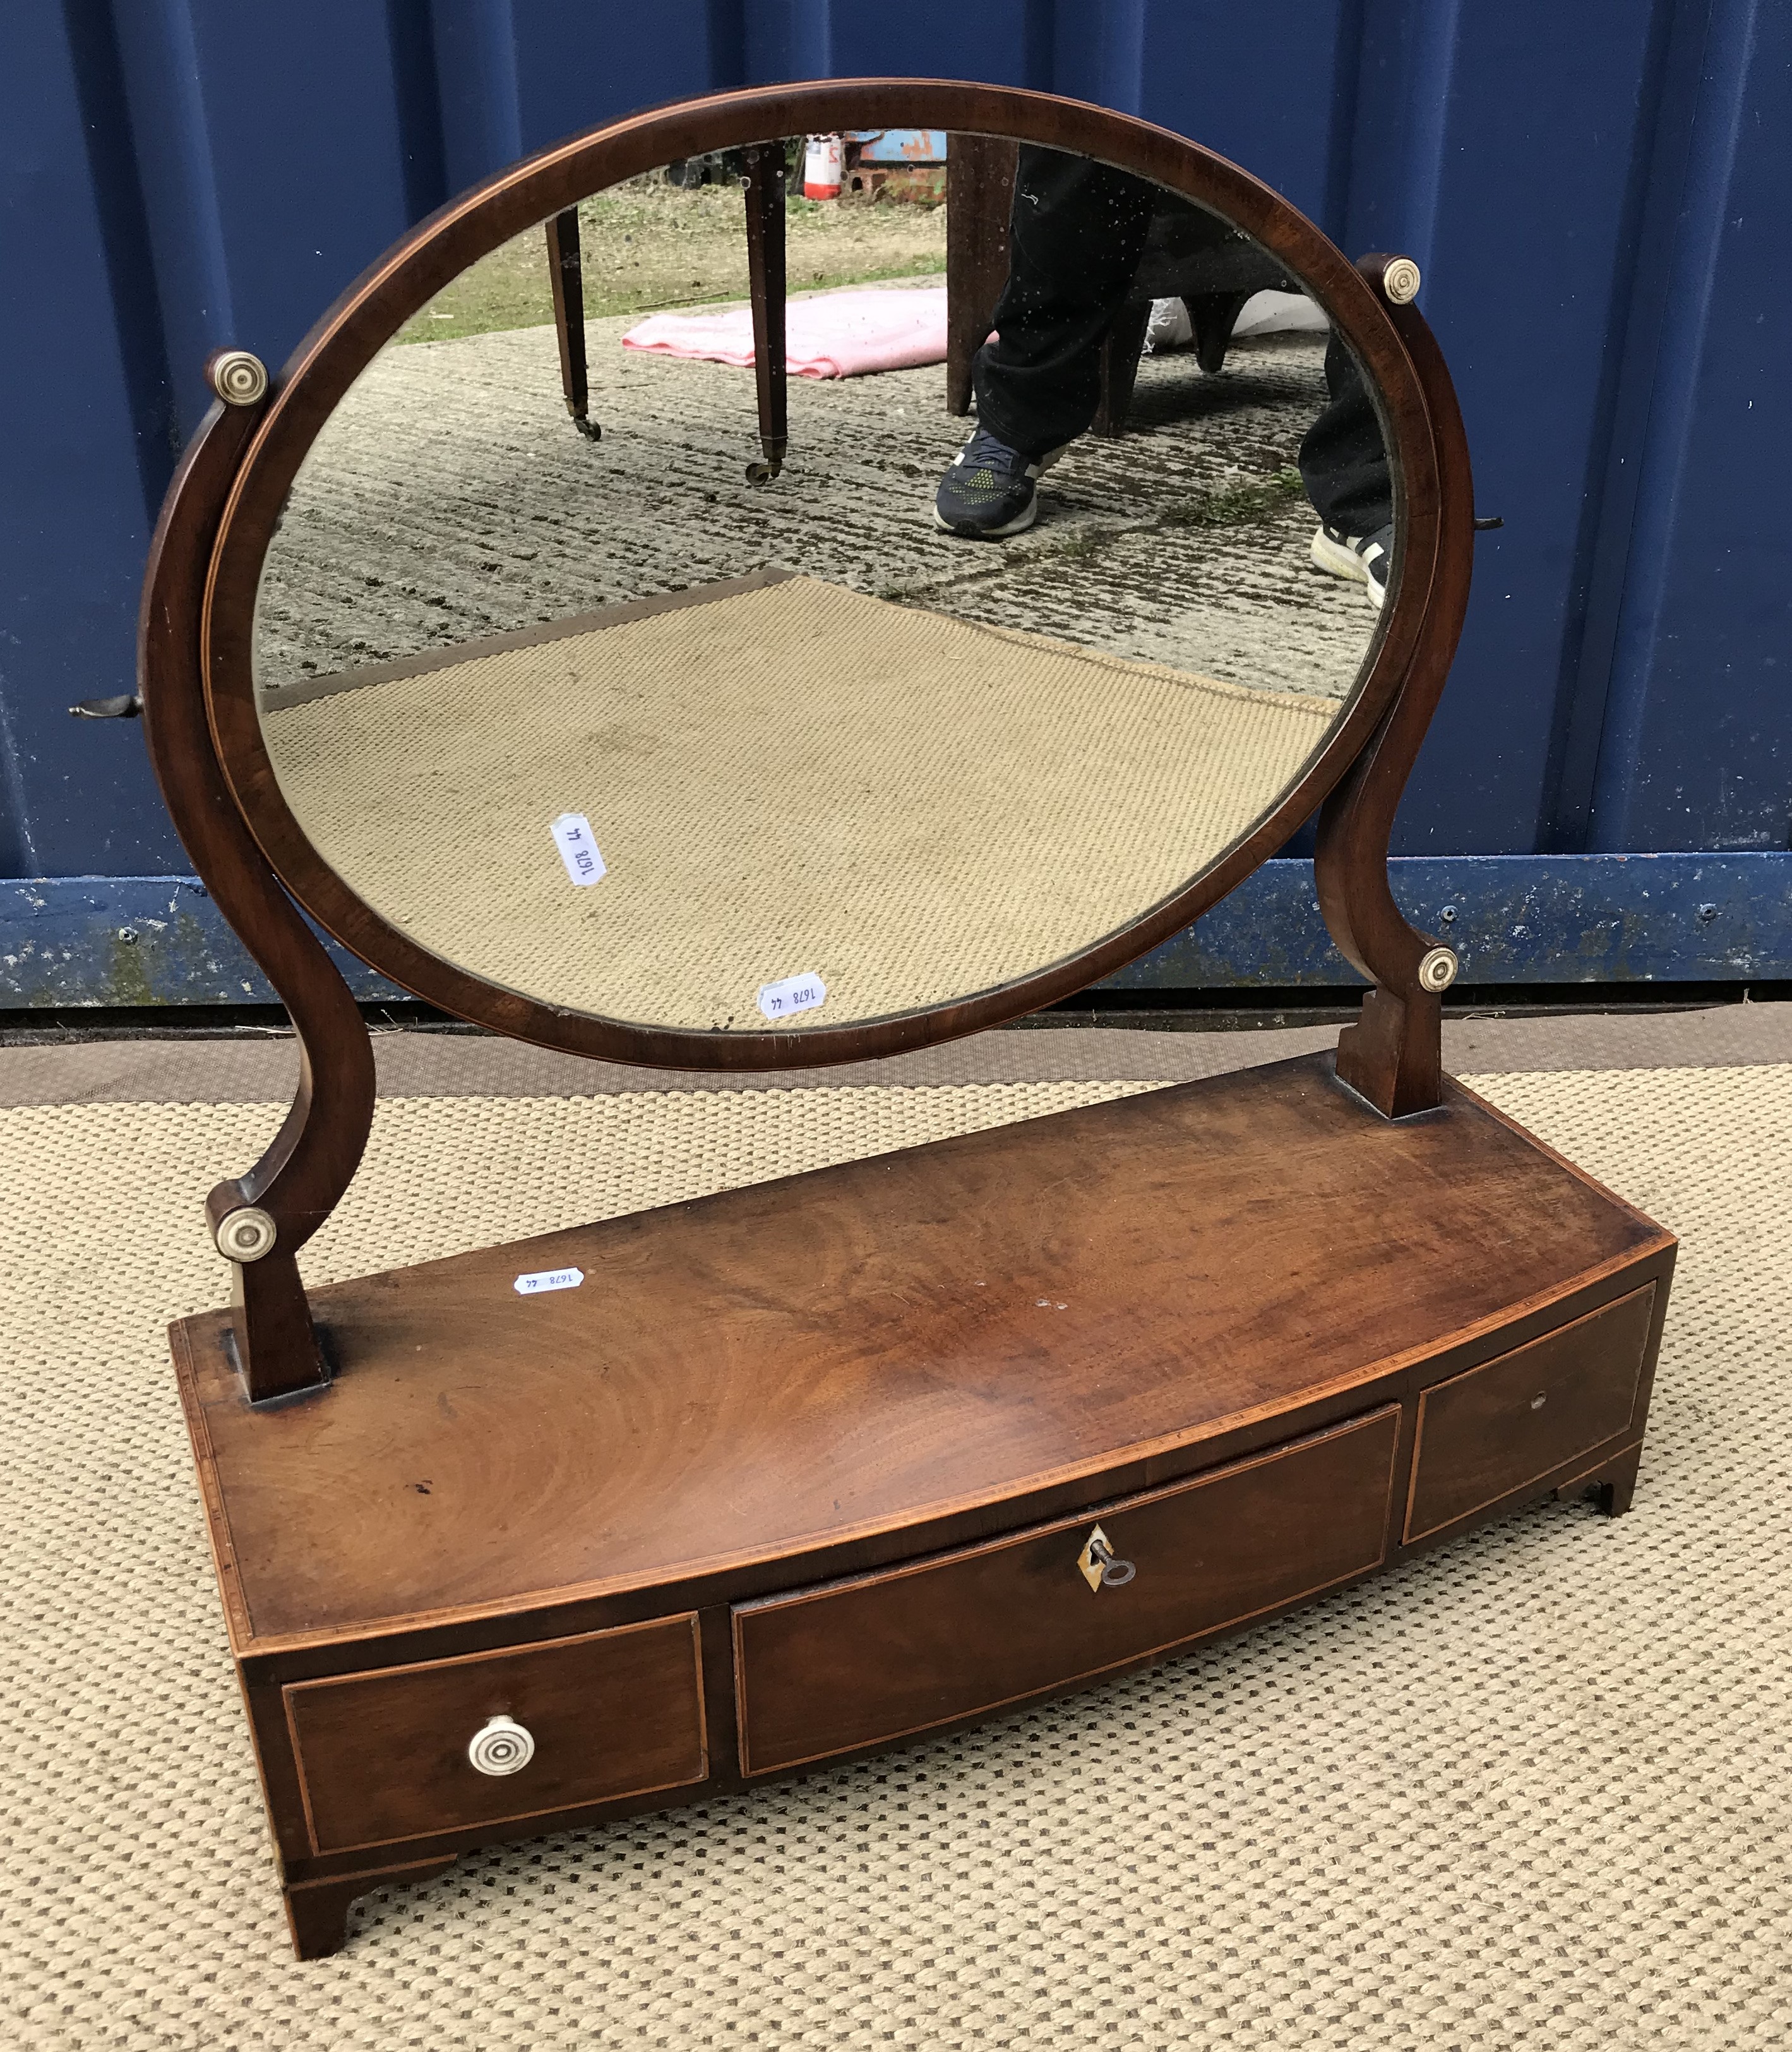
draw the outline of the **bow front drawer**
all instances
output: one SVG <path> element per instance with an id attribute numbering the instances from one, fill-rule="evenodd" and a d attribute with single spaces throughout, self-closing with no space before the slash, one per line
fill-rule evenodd
<path id="1" fill-rule="evenodd" d="M 883 1741 L 977 1713 L 1170 1649 L 1287 1604 L 1377 1566 L 1384 1554 L 1399 1412 L 1391 1404 L 1348 1424 L 1079 1517 L 861 1579 L 738 1607 L 734 1611 L 743 1772 L 751 1776 Z"/>
<path id="2" fill-rule="evenodd" d="M 496 1652 L 288 1686 L 283 1691 L 314 1850 L 332 1853 L 532 1815 L 698 1781 L 706 1772 L 696 1615 L 690 1615 Z"/>
<path id="3" fill-rule="evenodd" d="M 1655 1286 L 1652 1283 L 1536 1340 L 1428 1389 L 1420 1397 L 1417 1447 L 1404 1537 L 1409 1543 L 1444 1529 L 1629 1433 L 1637 1404 L 1654 1310 Z"/>

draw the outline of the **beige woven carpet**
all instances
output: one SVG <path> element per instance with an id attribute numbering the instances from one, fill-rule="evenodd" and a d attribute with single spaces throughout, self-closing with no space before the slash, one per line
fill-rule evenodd
<path id="1" fill-rule="evenodd" d="M 200 1232 L 200 1193 L 260 1149 L 282 1107 L 254 1103 L 29 1106 L 0 1114 L 6 1227 L 4 1819 L 0 1935 L 6 2046 L 388 2052 L 388 2048 L 783 2047 L 1241 2047 L 1772 2046 L 1792 2035 L 1792 1463 L 1785 1285 L 1792 1254 L 1792 1067 L 1481 1077 L 1477 1087 L 1685 1237 L 1635 1510 L 1624 1520 L 1547 1506 L 1171 1667 L 899 1754 L 695 1810 L 471 1856 L 436 1884 L 363 1902 L 346 1954 L 301 1967 L 286 1945 L 161 1326 L 217 1300 L 222 1278 Z M 930 1087 L 386 1102 L 365 1172 L 308 1263 L 319 1280 L 1145 1087 L 1038 1082 Z"/>
<path id="2" fill-rule="evenodd" d="M 1262 815 L 1324 739 L 1340 705 L 1288 692 L 1263 692 L 889 603 L 815 579 L 800 579 L 270 711 L 268 741 L 289 805 L 326 859 L 370 904 L 424 946 L 494 981 L 554 1004 L 657 1026 L 762 1031 L 759 987 L 792 976 L 820 976 L 827 1001 L 790 1025 L 843 1025 L 990 989 L 1058 961 L 1126 922 L 1199 873 Z M 549 827 L 566 812 L 587 816 L 608 872 L 586 888 L 569 883 Z"/>

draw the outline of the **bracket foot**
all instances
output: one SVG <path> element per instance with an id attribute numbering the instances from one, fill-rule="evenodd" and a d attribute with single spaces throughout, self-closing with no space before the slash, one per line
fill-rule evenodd
<path id="1" fill-rule="evenodd" d="M 455 1854 L 401 1866 L 285 1886 L 282 1893 L 295 1957 L 303 1961 L 328 1956 L 340 1950 L 346 1942 L 348 1911 L 354 1899 L 385 1886 L 410 1885 L 434 1878 L 455 1863 Z"/>

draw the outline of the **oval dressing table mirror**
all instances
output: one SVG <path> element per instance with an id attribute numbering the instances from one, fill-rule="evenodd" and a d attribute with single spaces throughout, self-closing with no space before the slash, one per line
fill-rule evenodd
<path id="1" fill-rule="evenodd" d="M 1440 1073 L 1440 1002 L 1456 957 L 1401 917 L 1387 886 L 1388 831 L 1464 617 L 1474 522 L 1462 425 L 1406 257 L 1348 260 L 1274 192 L 1191 143 L 1129 118 L 1023 91 L 865 80 L 749 91 L 663 108 L 573 139 L 494 178 L 421 225 L 335 304 L 276 378 L 242 350 L 212 359 L 216 405 L 182 463 L 156 537 L 143 614 L 145 730 L 168 803 L 198 871 L 289 1008 L 304 1055 L 298 1100 L 261 1161 L 208 1200 L 234 1301 L 171 1336 L 298 1952 L 334 1950 L 357 1893 L 432 1874 L 475 1844 L 708 1798 L 1171 1656 L 1555 1493 L 1629 1502 L 1674 1251 L 1671 1237 Z M 582 1055 L 691 1070 L 778 1071 L 919 1049 L 1062 1000 L 1168 939 L 1319 815 L 1317 889 L 1331 934 L 1372 988 L 1336 1050 L 308 1291 L 296 1258 L 354 1175 L 374 1102 L 369 1035 L 313 924 L 425 1001 L 492 1031 Z"/>

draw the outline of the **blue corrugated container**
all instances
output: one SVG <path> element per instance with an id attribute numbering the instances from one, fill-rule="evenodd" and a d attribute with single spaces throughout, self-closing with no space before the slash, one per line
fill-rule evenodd
<path id="1" fill-rule="evenodd" d="M 1299 7 L 1241 9 L 1225 0 L 915 0 L 895 10 L 806 0 L 664 0 L 650 10 L 565 0 L 315 0 L 301 10 L 206 0 L 23 0 L 0 12 L 0 143 L 5 182 L 0 517 L 0 1003 L 131 1002 L 217 994 L 143 923 L 165 899 L 197 916 L 220 985 L 245 981 L 184 875 L 134 726 L 72 722 L 69 702 L 130 688 L 135 601 L 149 531 L 179 444 L 203 411 L 202 358 L 228 343 L 279 362 L 324 304 L 404 228 L 460 187 L 526 151 L 648 103 L 748 81 L 878 73 L 983 78 L 1063 91 L 1160 120 L 1238 160 L 1281 189 L 1347 249 L 1411 253 L 1464 400 L 1482 507 L 1507 523 L 1481 543 L 1475 595 L 1457 669 L 1402 812 L 1396 847 L 1501 942 L 1481 957 L 1487 976 L 1786 977 L 1792 740 L 1787 524 L 1778 486 L 1792 457 L 1792 243 L 1783 226 L 1792 167 L 1792 8 L 1759 0 L 1303 0 Z M 1243 922 L 1129 978 L 1275 981 Z M 1269 949 L 1293 980 L 1348 976 L 1323 952 Z M 1700 860 L 1746 854 L 1701 898 Z M 1614 956 L 1587 938 L 1622 926 L 1635 943 Z"/>

